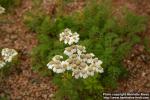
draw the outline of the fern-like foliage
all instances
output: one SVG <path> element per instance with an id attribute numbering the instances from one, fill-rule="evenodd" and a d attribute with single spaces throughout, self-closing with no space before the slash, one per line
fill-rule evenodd
<path id="1" fill-rule="evenodd" d="M 146 23 L 145 17 L 139 15 L 133 14 L 135 13 L 129 11 L 125 11 L 124 14 L 123 19 L 121 19 L 122 25 L 116 16 L 113 16 L 111 8 L 111 3 L 106 0 L 102 2 L 92 2 L 95 0 L 87 0 L 88 2 L 86 6 L 83 10 L 84 11 L 76 12 L 67 15 L 61 14 L 56 14 L 53 16 L 49 16 L 45 14 L 39 13 L 33 13 L 32 11 L 26 15 L 25 15 L 24 19 L 25 23 L 31 30 L 36 32 L 38 37 L 39 43 L 36 48 L 35 47 L 32 54 L 33 62 L 33 69 L 41 74 L 46 75 L 50 73 L 47 68 L 46 65 L 53 56 L 57 54 L 62 54 L 64 49 L 65 45 L 59 42 L 58 37 L 59 33 L 63 31 L 65 28 L 69 28 L 74 31 L 77 31 L 80 35 L 80 44 L 86 47 L 88 52 L 92 52 L 99 58 L 103 61 L 104 74 L 100 75 L 98 74 L 93 77 L 88 78 L 84 80 L 81 79 L 75 80 L 70 76 L 66 73 L 62 75 L 57 75 L 53 74 L 54 83 L 56 83 L 59 89 L 57 93 L 57 99 L 62 99 L 63 97 L 70 100 L 101 100 L 101 94 L 105 89 L 112 88 L 116 88 L 118 79 L 127 75 L 127 71 L 123 66 L 122 61 L 130 51 L 133 45 L 140 42 L 140 37 L 136 33 L 144 31 L 145 27 L 145 21 Z"/>

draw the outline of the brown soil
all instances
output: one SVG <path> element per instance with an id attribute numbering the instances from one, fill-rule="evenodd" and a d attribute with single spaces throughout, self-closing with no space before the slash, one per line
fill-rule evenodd
<path id="1" fill-rule="evenodd" d="M 146 51 L 143 45 L 139 44 L 138 44 L 134 46 L 132 51 L 130 55 L 124 60 L 125 66 L 129 72 L 129 75 L 127 79 L 120 80 L 118 89 L 114 91 L 121 92 L 119 91 L 126 92 L 150 92 L 150 54 L 146 52 Z M 121 7 L 126 7 L 135 12 L 138 14 L 143 15 L 149 17 L 150 17 L 150 0 L 112 0 L 114 1 L 114 5 L 117 9 L 118 11 L 123 8 Z M 148 22 L 147 28 L 145 32 L 138 34 L 142 37 L 146 37 L 145 36 L 150 39 L 150 22 Z"/>
<path id="2" fill-rule="evenodd" d="M 17 67 L 16 72 L 14 72 L 8 77 L 0 84 L 0 95 L 8 94 L 12 100 L 47 100 L 52 97 L 55 90 L 55 88 L 52 83 L 50 78 L 48 77 L 42 77 L 36 73 L 31 71 L 31 60 L 29 54 L 31 52 L 32 48 L 36 46 L 37 42 L 36 38 L 36 34 L 28 30 L 23 23 L 23 15 L 26 11 L 31 9 L 32 5 L 31 0 L 22 0 L 22 5 L 17 8 L 16 8 L 14 13 L 9 14 L 4 17 L 8 19 L 9 20 L 5 22 L 7 23 L 0 23 L 0 33 L 1 31 L 0 40 L 0 48 L 6 47 L 13 48 L 19 51 L 20 57 L 20 63 Z M 131 92 L 138 92 L 136 91 L 142 92 L 142 91 L 146 92 L 150 91 L 150 55 L 146 52 L 144 47 L 143 46 L 143 45 L 138 44 L 133 47 L 133 48 L 132 52 L 129 57 L 127 57 L 124 61 L 125 64 L 128 71 L 129 71 L 129 75 L 127 79 L 120 80 L 119 85 L 119 87 L 114 91 Z M 150 0 L 112 0 L 114 1 L 113 5 L 117 12 L 125 6 L 139 14 L 143 15 L 150 16 Z M 66 11 L 71 11 L 76 8 L 81 9 L 84 4 L 83 1 L 85 0 L 77 0 L 77 2 L 73 3 L 72 3 L 66 7 Z M 55 6 L 54 1 L 52 4 L 51 2 L 47 3 L 50 0 L 44 0 L 44 4 L 43 8 L 48 12 L 46 13 L 53 13 L 53 10 L 55 10 Z M 139 34 L 142 36 L 146 36 L 150 38 L 150 22 L 148 26 L 147 24 L 147 30 L 144 32 Z"/>

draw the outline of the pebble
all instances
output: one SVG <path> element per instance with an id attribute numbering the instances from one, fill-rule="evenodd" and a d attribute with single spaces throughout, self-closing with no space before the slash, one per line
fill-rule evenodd
<path id="1" fill-rule="evenodd" d="M 9 37 L 13 40 L 16 40 L 18 36 L 17 35 L 13 35 Z"/>
<path id="2" fill-rule="evenodd" d="M 147 82 L 145 85 L 146 88 L 150 88 L 150 82 Z"/>
<path id="3" fill-rule="evenodd" d="M 45 99 L 47 99 L 49 97 L 45 94 L 44 94 L 41 96 Z"/>
<path id="4" fill-rule="evenodd" d="M 142 77 L 145 77 L 146 73 L 144 72 L 142 72 Z"/>
<path id="5" fill-rule="evenodd" d="M 50 94 L 49 96 L 50 98 L 54 97 L 54 94 Z"/>

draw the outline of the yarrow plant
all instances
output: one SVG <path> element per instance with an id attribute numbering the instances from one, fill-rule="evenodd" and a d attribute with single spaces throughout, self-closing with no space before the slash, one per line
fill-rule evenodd
<path id="1" fill-rule="evenodd" d="M 2 60 L 0 60 L 0 68 L 4 67 L 6 64 L 12 62 L 12 61 L 18 54 L 18 52 L 14 49 L 4 48 L 4 50 L 3 48 L 1 52 Z"/>
<path id="2" fill-rule="evenodd" d="M 5 12 L 5 7 L 4 9 L 1 5 L 0 8 L 0 14 L 6 13 Z"/>
<path id="3" fill-rule="evenodd" d="M 47 64 L 48 68 L 53 70 L 53 72 L 58 73 L 63 73 L 68 70 L 68 71 L 72 71 L 72 77 L 73 75 L 76 79 L 80 78 L 84 78 L 84 79 L 90 76 L 93 76 L 95 72 L 96 73 L 103 73 L 104 71 L 102 67 L 101 68 L 102 61 L 97 58 L 93 53 L 86 53 L 86 47 L 85 47 L 81 45 L 74 44 L 74 43 L 78 43 L 79 39 L 79 34 L 76 32 L 72 33 L 72 31 L 68 28 L 63 31 L 65 32 L 60 33 L 60 41 L 64 41 L 65 44 L 69 44 L 69 47 L 66 47 L 64 51 L 64 54 L 68 56 L 68 59 L 64 60 L 63 61 L 63 56 L 59 55 L 54 56 L 51 61 Z"/>
<path id="4" fill-rule="evenodd" d="M 57 11 L 54 15 L 50 16 L 43 12 L 39 13 L 37 9 L 33 9 L 28 12 L 24 17 L 24 21 L 28 28 L 32 31 L 37 33 L 38 39 L 38 45 L 33 49 L 32 56 L 32 69 L 37 72 L 43 76 L 48 76 L 52 75 L 52 81 L 57 87 L 56 95 L 55 96 L 56 100 L 63 100 L 61 99 L 70 100 L 102 100 L 102 93 L 112 89 L 116 89 L 118 84 L 118 80 L 127 77 L 128 75 L 127 71 L 122 62 L 125 57 L 127 57 L 131 50 L 134 45 L 141 42 L 141 38 L 136 33 L 142 32 L 145 30 L 146 24 L 147 19 L 143 16 L 138 15 L 126 9 L 120 12 L 122 16 L 114 16 L 113 9 L 111 4 L 111 0 L 86 0 L 85 5 L 79 13 L 78 11 L 68 12 L 64 11 L 65 7 L 68 3 L 64 2 L 67 0 L 61 0 L 58 5 L 62 3 L 63 6 L 58 6 Z M 97 63 L 101 63 L 101 61 L 97 62 L 95 58 L 97 57 L 104 62 L 97 68 L 101 71 L 105 71 L 101 74 L 95 71 L 97 67 L 95 66 L 94 59 Z M 68 27 L 80 33 L 80 39 L 78 34 L 73 34 L 76 33 L 68 29 L 63 32 L 59 32 L 65 28 L 63 27 Z M 47 58 L 51 58 L 53 59 L 49 62 Z M 61 33 L 59 38 L 57 38 L 58 33 Z M 83 80 L 83 76 L 85 77 L 89 77 Z M 44 67 L 47 63 L 48 68 Z M 65 42 L 66 45 L 61 45 Z M 86 63 L 90 61 L 92 63 Z M 62 73 L 60 74 L 54 74 L 56 73 Z M 93 75 L 94 72 L 94 77 L 89 74 Z M 92 71 L 89 70 L 91 67 Z M 38 7 L 40 5 L 35 5 Z M 46 70 L 49 68 L 51 70 Z M 80 66 L 84 65 L 84 67 Z M 79 79 L 75 79 L 75 77 Z M 89 53 L 85 52 L 88 51 Z M 54 18 L 55 16 L 55 22 Z"/>

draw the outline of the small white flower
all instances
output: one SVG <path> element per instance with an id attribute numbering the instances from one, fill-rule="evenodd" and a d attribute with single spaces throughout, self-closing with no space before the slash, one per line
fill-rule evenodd
<path id="1" fill-rule="evenodd" d="M 72 73 L 72 77 L 73 75 L 77 80 L 80 76 L 80 72 L 78 70 L 74 70 Z"/>
<path id="2" fill-rule="evenodd" d="M 53 67 L 54 62 L 53 64 L 51 60 L 47 65 L 48 67 L 48 69 L 52 69 Z"/>
<path id="3" fill-rule="evenodd" d="M 94 71 L 92 66 L 89 66 L 87 69 L 87 74 L 91 76 L 94 76 Z"/>
<path id="4" fill-rule="evenodd" d="M 53 65 L 53 71 L 57 73 L 62 73 L 66 70 L 63 68 L 64 67 L 60 65 L 62 64 L 56 64 L 58 65 Z"/>
<path id="5" fill-rule="evenodd" d="M 64 71 L 64 69 L 56 69 L 56 73 L 63 73 Z"/>
<path id="6" fill-rule="evenodd" d="M 94 71 L 92 71 L 87 73 L 89 74 L 87 75 L 94 76 Z"/>
<path id="7" fill-rule="evenodd" d="M 72 50 L 72 47 L 69 47 L 65 48 L 64 54 L 68 56 L 70 56 L 76 52 L 76 49 L 74 47 Z"/>
<path id="8" fill-rule="evenodd" d="M 6 61 L 4 62 L 11 62 L 12 61 L 12 57 L 10 56 L 6 56 L 2 58 Z"/>
<path id="9" fill-rule="evenodd" d="M 63 57 L 59 55 L 57 55 L 53 57 L 52 60 L 53 61 L 50 61 L 47 65 L 48 69 L 52 69 L 54 73 L 55 72 L 58 73 L 62 73 L 67 69 L 65 68 L 69 65 L 67 65 L 68 63 L 63 61 L 59 61 L 64 58 Z"/>
<path id="10" fill-rule="evenodd" d="M 72 42 L 74 42 L 72 38 L 70 37 L 67 43 L 70 45 L 74 43 Z"/>
<path id="11" fill-rule="evenodd" d="M 83 74 L 83 77 L 84 79 L 88 77 L 88 74 Z"/>
<path id="12" fill-rule="evenodd" d="M 95 62 L 96 67 L 97 66 L 101 66 L 102 62 L 101 60 L 97 60 L 99 61 Z"/>
<path id="13" fill-rule="evenodd" d="M 71 70 L 73 68 L 69 65 L 68 65 L 66 70 Z"/>
<path id="14" fill-rule="evenodd" d="M 5 62 L 0 60 L 0 69 L 6 65 L 6 63 Z"/>
<path id="15" fill-rule="evenodd" d="M 79 39 L 79 35 L 76 31 L 73 36 L 73 39 L 75 43 L 78 43 Z"/>
<path id="16" fill-rule="evenodd" d="M 87 70 L 83 69 L 82 71 L 81 69 L 80 76 L 80 77 L 85 79 L 86 78 L 88 77 Z"/>
<path id="17" fill-rule="evenodd" d="M 5 7 L 4 9 L 1 5 L 0 8 L 0 14 L 6 13 L 5 12 Z"/>
<path id="18" fill-rule="evenodd" d="M 54 61 L 58 61 L 64 58 L 62 57 L 64 56 L 56 55 L 51 59 Z"/>
<path id="19" fill-rule="evenodd" d="M 72 33 L 70 29 L 66 28 L 68 29 L 63 30 L 65 31 L 59 34 L 61 35 L 58 36 L 60 36 L 59 40 L 62 41 L 64 41 L 65 44 L 73 45 L 71 44 L 76 43 L 79 41 L 79 34 L 76 32 Z"/>
<path id="20" fill-rule="evenodd" d="M 70 51 L 70 52 L 66 50 L 64 52 L 65 55 L 70 56 L 74 53 Z"/>
<path id="21" fill-rule="evenodd" d="M 63 32 L 58 36 L 60 37 L 59 40 L 62 41 L 64 40 L 64 35 L 65 37 L 64 32 Z"/>
<path id="22" fill-rule="evenodd" d="M 82 53 L 82 51 L 78 50 L 77 51 L 78 55 L 81 55 Z"/>
<path id="23" fill-rule="evenodd" d="M 64 43 L 67 44 L 68 42 L 67 38 L 66 40 L 65 38 Z"/>
<path id="24" fill-rule="evenodd" d="M 61 65 L 64 69 L 68 70 L 72 69 L 69 67 L 69 63 L 67 61 L 63 61 L 62 60 Z"/>
<path id="25" fill-rule="evenodd" d="M 103 73 L 104 71 L 102 67 L 96 67 L 96 72 Z"/>
<path id="26" fill-rule="evenodd" d="M 92 62 L 94 64 L 97 66 L 100 66 L 103 62 L 97 58 L 94 58 Z"/>
<path id="27" fill-rule="evenodd" d="M 53 71 L 54 72 L 58 73 L 57 72 L 57 70 L 54 66 Z"/>
<path id="28" fill-rule="evenodd" d="M 17 51 L 13 49 L 5 48 L 3 50 L 2 48 L 1 54 L 2 56 L 6 63 L 7 62 L 11 62 L 14 57 L 18 55 Z"/>
<path id="29" fill-rule="evenodd" d="M 87 59 L 87 63 L 90 63 L 88 64 L 92 63 L 92 59 Z"/>
<path id="30" fill-rule="evenodd" d="M 72 35 L 72 33 L 70 29 L 68 28 L 67 28 L 63 31 L 67 34 Z"/>
<path id="31" fill-rule="evenodd" d="M 80 75 L 78 74 L 74 76 L 77 80 L 78 79 Z"/>

